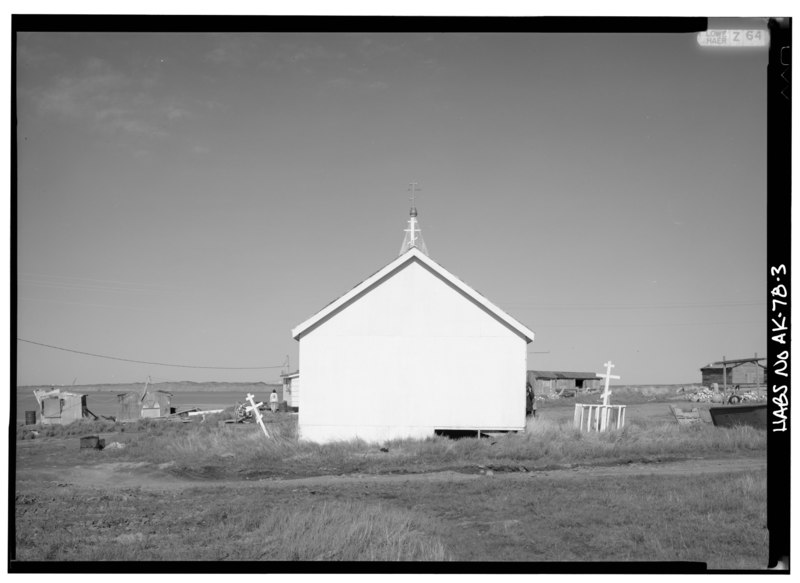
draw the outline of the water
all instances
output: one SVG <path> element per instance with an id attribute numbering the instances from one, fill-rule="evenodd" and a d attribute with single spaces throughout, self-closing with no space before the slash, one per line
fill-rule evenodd
<path id="1" fill-rule="evenodd" d="M 246 392 L 224 391 L 222 392 L 173 392 L 171 406 L 179 410 L 192 407 L 197 407 L 204 410 L 229 408 L 237 402 L 245 402 Z M 87 407 L 94 414 L 100 416 L 117 416 L 118 410 L 117 390 L 109 392 L 87 392 Z M 37 411 L 37 424 L 40 420 L 40 411 L 32 390 L 17 391 L 16 417 L 18 422 L 25 422 L 24 411 Z M 254 393 L 255 402 L 269 403 L 269 392 Z"/>

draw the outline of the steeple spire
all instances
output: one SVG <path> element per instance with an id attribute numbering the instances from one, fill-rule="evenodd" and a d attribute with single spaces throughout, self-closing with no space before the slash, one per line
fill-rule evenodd
<path id="1" fill-rule="evenodd" d="M 413 247 L 420 249 L 426 256 L 428 253 L 417 220 L 417 211 L 415 205 L 415 197 L 416 191 L 421 190 L 417 182 L 412 182 L 409 186 L 411 204 L 408 223 L 408 227 L 405 231 L 404 239 L 399 254 L 403 254 Z"/>

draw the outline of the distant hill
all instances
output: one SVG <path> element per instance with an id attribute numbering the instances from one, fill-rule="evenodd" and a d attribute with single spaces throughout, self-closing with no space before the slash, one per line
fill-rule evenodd
<path id="1" fill-rule="evenodd" d="M 179 382 L 172 382 L 150 383 L 147 390 L 160 390 L 173 393 L 184 392 L 245 392 L 262 393 L 281 386 L 281 383 L 267 383 L 263 382 L 247 383 L 225 382 L 202 382 L 183 381 Z M 35 389 L 43 389 L 48 390 L 53 387 L 68 391 L 79 393 L 107 392 L 114 393 L 141 392 L 145 383 L 121 383 L 119 384 L 62 385 L 42 385 L 18 386 L 17 391 L 31 391 Z"/>

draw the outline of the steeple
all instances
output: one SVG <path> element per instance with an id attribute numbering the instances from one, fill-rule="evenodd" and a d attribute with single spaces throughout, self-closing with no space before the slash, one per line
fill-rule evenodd
<path id="1" fill-rule="evenodd" d="M 403 254 L 413 247 L 420 249 L 426 256 L 428 253 L 417 220 L 417 211 L 415 205 L 415 194 L 419 189 L 418 183 L 412 181 L 408 189 L 411 193 L 410 197 L 411 205 L 408 223 L 408 227 L 405 231 L 404 239 L 400 251 L 399 255 Z"/>

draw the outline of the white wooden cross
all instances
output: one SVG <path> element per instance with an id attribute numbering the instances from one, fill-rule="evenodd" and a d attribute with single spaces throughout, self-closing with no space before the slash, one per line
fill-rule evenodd
<path id="1" fill-rule="evenodd" d="M 609 389 L 609 383 L 610 379 L 620 379 L 620 376 L 614 375 L 611 374 L 611 368 L 616 366 L 610 361 L 609 361 L 603 365 L 606 367 L 606 374 L 596 373 L 597 377 L 605 378 L 605 390 L 603 394 L 603 405 L 608 407 L 609 403 L 611 392 Z"/>
<path id="2" fill-rule="evenodd" d="M 259 410 L 259 406 L 263 405 L 263 403 L 256 404 L 254 401 L 254 394 L 248 394 L 246 398 L 250 401 L 250 406 L 246 407 L 246 411 L 252 411 L 257 421 L 264 433 L 267 438 L 270 437 L 263 422 L 262 417 Z"/>

